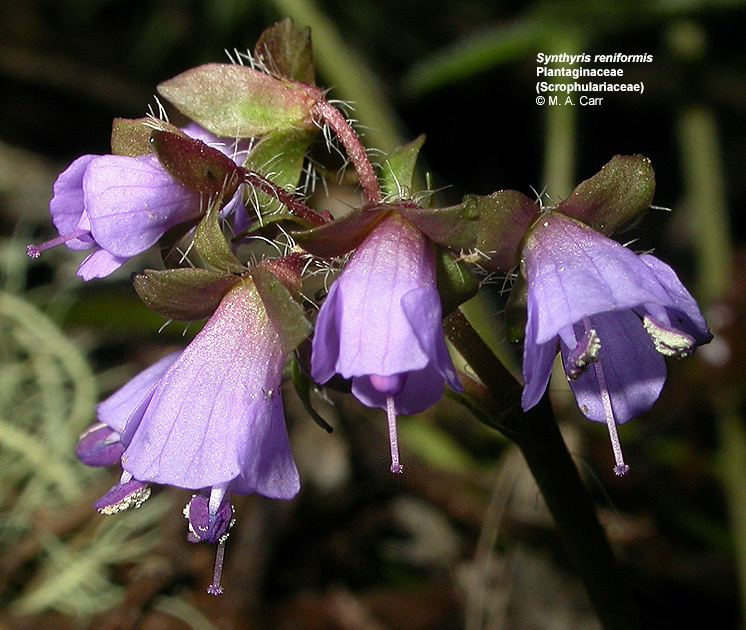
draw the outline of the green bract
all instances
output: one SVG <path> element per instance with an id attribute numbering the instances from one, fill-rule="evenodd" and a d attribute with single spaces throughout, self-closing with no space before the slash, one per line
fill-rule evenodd
<path id="1" fill-rule="evenodd" d="M 309 28 L 298 29 L 290 18 L 286 18 L 263 31 L 255 47 L 255 58 L 274 74 L 291 80 L 313 85 L 315 81 L 315 73 L 311 40 L 311 32 Z"/>
<path id="2" fill-rule="evenodd" d="M 246 267 L 238 260 L 226 239 L 220 225 L 219 213 L 220 203 L 213 203 L 210 207 L 198 226 L 194 238 L 194 248 L 206 264 L 218 270 L 226 272 L 241 273 L 246 271 Z"/>
<path id="3" fill-rule="evenodd" d="M 303 308 L 294 298 L 290 290 L 273 271 L 267 269 L 271 262 L 255 267 L 251 272 L 251 276 L 267 311 L 268 316 L 278 332 L 284 351 L 291 352 L 305 339 L 310 335 L 313 327 L 306 317 Z M 298 284 L 300 279 L 298 275 Z"/>
<path id="4" fill-rule="evenodd" d="M 239 281 L 239 276 L 203 269 L 182 268 L 163 270 L 146 270 L 142 273 L 133 276 L 133 284 L 136 291 L 147 307 L 169 319 L 180 320 L 196 320 L 209 317 L 213 313 L 228 290 Z"/>
<path id="5" fill-rule="evenodd" d="M 155 122 L 152 118 L 145 117 L 137 119 L 115 118 L 112 125 L 111 144 L 112 154 L 130 157 L 139 157 L 153 152 L 154 148 L 150 141 L 151 135 L 154 130 L 153 126 Z M 179 135 L 184 135 L 182 131 L 173 125 L 164 121 L 157 121 L 158 128 Z"/>
<path id="6" fill-rule="evenodd" d="M 388 157 L 382 167 L 380 182 L 383 194 L 392 199 L 407 199 L 412 197 L 412 186 L 417 158 L 426 138 L 424 134 L 411 142 L 394 150 Z"/>
<path id="7" fill-rule="evenodd" d="M 248 67 L 228 64 L 207 64 L 187 71 L 159 85 L 158 92 L 186 115 L 205 128 L 218 136 L 242 138 L 262 135 L 272 132 L 313 126 L 312 109 L 322 94 L 321 90 L 312 86 L 273 77 Z"/>
<path id="8" fill-rule="evenodd" d="M 152 130 L 150 141 L 162 165 L 174 178 L 192 190 L 209 195 L 222 194 L 227 202 L 233 195 L 241 180 L 241 169 L 229 158 L 221 152 L 199 140 L 183 135 L 160 130 Z"/>
<path id="9" fill-rule="evenodd" d="M 649 159 L 641 155 L 616 155 L 596 175 L 580 183 L 566 200 L 557 205 L 555 209 L 563 214 L 582 221 L 591 227 L 606 235 L 635 223 L 649 209 L 653 199 L 655 188 L 655 174 Z"/>
<path id="10" fill-rule="evenodd" d="M 314 136 L 313 130 L 304 129 L 292 129 L 285 131 L 279 131 L 266 135 L 252 150 L 245 163 L 245 167 L 268 178 L 279 187 L 294 192 L 299 182 L 302 173 L 306 152 Z M 266 193 L 257 190 L 255 199 L 249 199 L 249 204 L 257 203 L 263 220 L 249 227 L 250 232 L 266 224 L 283 220 L 298 221 L 297 217 L 288 211 L 277 199 Z"/>

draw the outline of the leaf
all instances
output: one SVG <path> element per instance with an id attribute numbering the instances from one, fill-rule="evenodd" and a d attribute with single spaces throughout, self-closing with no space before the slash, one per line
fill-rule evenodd
<path id="1" fill-rule="evenodd" d="M 462 304 L 476 295 L 479 289 L 479 285 L 470 269 L 464 262 L 456 260 L 451 252 L 439 246 L 436 257 L 437 286 L 441 299 L 443 316 L 445 317 Z"/>
<path id="2" fill-rule="evenodd" d="M 382 192 L 390 198 L 403 199 L 412 198 L 412 183 L 416 164 L 419 153 L 427 137 L 423 134 L 411 142 L 394 150 L 388 157 L 383 165 L 380 180 Z"/>
<path id="3" fill-rule="evenodd" d="M 399 208 L 398 206 L 391 206 L 381 205 L 355 210 L 332 222 L 309 230 L 295 231 L 291 234 L 295 241 L 310 253 L 317 256 L 330 258 L 341 256 L 359 246 L 377 223 L 388 213 Z"/>
<path id="4" fill-rule="evenodd" d="M 291 363 L 290 367 L 291 377 L 295 390 L 304 408 L 314 421 L 322 428 L 329 433 L 333 433 L 333 429 L 326 421 L 313 407 L 310 399 L 313 383 L 301 367 L 300 363 L 295 355 L 291 355 Z"/>
<path id="5" fill-rule="evenodd" d="M 228 290 L 239 281 L 238 276 L 204 269 L 181 268 L 165 270 L 146 270 L 142 273 L 133 275 L 133 285 L 138 295 L 147 307 L 169 319 L 178 320 L 195 320 L 207 318 L 213 313 Z"/>
<path id="6" fill-rule="evenodd" d="M 245 167 L 266 177 L 283 189 L 295 191 L 301 176 L 306 153 L 314 136 L 313 131 L 294 129 L 292 130 L 275 132 L 267 135 L 253 149 L 246 160 Z M 275 198 L 268 194 L 257 190 L 255 199 L 249 198 L 249 203 L 257 203 L 262 217 L 272 217 L 281 212 L 284 218 L 297 222 L 298 218 L 286 210 L 284 205 Z M 253 226 L 249 231 L 262 226 L 263 221 Z"/>
<path id="7" fill-rule="evenodd" d="M 310 28 L 297 28 L 290 18 L 286 18 L 265 30 L 260 36 L 255 47 L 255 57 L 267 67 L 273 73 L 291 80 L 313 85 L 315 81 L 315 73 Z"/>
<path id="8" fill-rule="evenodd" d="M 503 190 L 487 196 L 467 195 L 461 204 L 445 208 L 403 208 L 401 213 L 436 243 L 454 250 L 477 250 L 489 258 L 482 263 L 486 269 L 507 271 L 519 263 L 520 245 L 526 231 L 537 215 L 539 208 L 531 199 L 517 191 Z"/>
<path id="9" fill-rule="evenodd" d="M 234 254 L 230 245 L 227 241 L 220 226 L 219 217 L 219 203 L 213 203 L 204 217 L 197 227 L 194 239 L 194 247 L 206 264 L 222 271 L 236 273 L 246 272 L 246 267 L 241 264 Z"/>
<path id="10" fill-rule="evenodd" d="M 158 91 L 184 114 L 217 136 L 243 138 L 296 128 L 309 128 L 313 127 L 312 110 L 322 93 L 318 88 L 273 77 L 245 66 L 226 64 L 207 64 L 187 71 L 159 85 Z"/>
<path id="11" fill-rule="evenodd" d="M 280 279 L 260 264 L 251 271 L 251 276 L 254 282 L 271 321 L 278 331 L 284 351 L 288 353 L 292 351 L 311 334 L 313 327 L 305 315 L 303 308 L 292 296 L 290 292 Z"/>
<path id="12" fill-rule="evenodd" d="M 241 180 L 241 169 L 229 158 L 217 149 L 209 146 L 200 140 L 162 130 L 153 130 L 151 134 L 151 143 L 162 165 L 174 178 L 190 189 L 209 195 L 222 194 L 226 201 L 233 196 Z"/>
<path id="13" fill-rule="evenodd" d="M 655 174 L 650 160 L 642 155 L 616 155 L 596 175 L 580 183 L 566 200 L 557 205 L 555 210 L 583 222 L 600 232 L 606 235 L 635 223 L 651 206 L 655 190 Z"/>

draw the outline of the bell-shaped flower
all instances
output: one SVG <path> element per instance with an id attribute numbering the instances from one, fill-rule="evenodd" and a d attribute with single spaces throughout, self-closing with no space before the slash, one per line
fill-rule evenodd
<path id="1" fill-rule="evenodd" d="M 121 462 L 124 471 L 119 483 L 96 504 L 100 512 L 111 513 L 141 504 L 148 483 L 157 483 L 201 491 L 187 506 L 186 513 L 190 525 L 191 541 L 219 542 L 215 579 L 209 590 L 216 594 L 220 592 L 220 576 L 225 538 L 233 518 L 228 494 L 260 494 L 269 498 L 290 499 L 299 491 L 299 477 L 291 452 L 284 418 L 280 386 L 287 349 L 283 344 L 281 332 L 269 316 L 253 280 L 245 277 L 226 294 L 204 328 L 183 351 L 169 355 L 143 372 L 98 406 L 98 418 L 105 426 L 117 434 L 124 447 Z"/>
<path id="2" fill-rule="evenodd" d="M 386 409 L 388 418 L 393 472 L 402 472 L 397 445 L 396 414 L 415 414 L 423 411 L 437 402 L 443 394 L 445 381 L 456 390 L 462 389 L 444 340 L 441 301 L 437 290 L 434 246 L 418 229 L 397 213 L 391 213 L 374 228 L 348 261 L 341 275 L 334 283 L 318 315 L 312 347 L 312 376 L 319 383 L 325 383 L 336 374 L 352 380 L 352 392 L 364 405 Z"/>
<path id="3" fill-rule="evenodd" d="M 79 266 L 78 275 L 85 280 L 107 276 L 131 258 L 152 246 L 172 227 L 197 219 L 206 210 L 200 194 L 178 182 L 163 166 L 156 155 L 148 154 L 136 157 L 117 155 L 85 155 L 76 159 L 58 177 L 54 184 L 50 212 L 59 236 L 42 244 L 27 246 L 28 255 L 35 259 L 45 250 L 64 244 L 72 250 L 93 250 Z M 238 145 L 223 142 L 196 125 L 192 124 L 182 129 L 186 133 L 213 146 L 230 157 L 245 153 Z M 225 212 L 241 211 L 240 194 L 236 194 Z"/>
<path id="4" fill-rule="evenodd" d="M 683 357 L 692 353 L 696 346 L 709 342 L 711 335 L 699 307 L 670 267 L 651 255 L 638 255 L 582 223 L 555 211 L 543 214 L 529 232 L 523 248 L 522 269 L 528 288 L 528 315 L 525 339 L 523 369 L 525 385 L 522 400 L 524 411 L 538 403 L 547 386 L 558 347 L 561 351 L 564 369 L 581 411 L 589 419 L 607 424 L 616 460 L 615 473 L 620 476 L 627 472 L 615 427 L 649 410 L 660 395 L 667 373 L 664 357 Z"/>

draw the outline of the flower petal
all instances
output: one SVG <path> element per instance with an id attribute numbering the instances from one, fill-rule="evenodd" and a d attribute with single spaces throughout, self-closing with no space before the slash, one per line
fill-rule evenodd
<path id="1" fill-rule="evenodd" d="M 463 391 L 463 387 L 458 379 L 453 363 L 445 343 L 442 321 L 442 312 L 440 296 L 434 285 L 411 290 L 404 295 L 401 300 L 401 305 L 413 333 L 419 344 L 421 349 L 428 357 L 433 365 L 455 391 Z"/>
<path id="2" fill-rule="evenodd" d="M 422 412 L 435 404 L 442 398 L 444 390 L 444 377 L 433 363 L 428 363 L 425 368 L 408 372 L 404 386 L 394 397 L 396 414 L 411 415 Z M 352 378 L 352 392 L 355 397 L 366 406 L 386 409 L 387 395 L 372 386 L 369 376 L 361 376 Z"/>
<path id="3" fill-rule="evenodd" d="M 276 426 L 280 380 L 284 356 L 278 335 L 267 315 L 253 281 L 246 280 L 227 293 L 217 310 L 202 330 L 161 378 L 137 426 L 123 458 L 123 467 L 136 478 L 193 489 L 229 483 L 243 475 L 247 477 L 247 484 L 255 482 L 252 471 L 265 456 L 257 448 L 276 454 L 284 454 L 286 445 Z M 258 492 L 272 489 L 257 487 Z M 288 490 L 283 485 L 277 492 Z"/>
<path id="4" fill-rule="evenodd" d="M 312 342 L 312 378 L 318 383 L 323 384 L 334 376 L 340 347 L 339 322 L 339 312 L 340 307 L 338 303 L 340 282 L 333 283 L 317 317 L 314 335 Z"/>
<path id="5" fill-rule="evenodd" d="M 160 164 L 155 156 L 149 155 L 136 158 L 110 155 L 98 158 L 89 165 L 83 180 L 86 207 L 93 236 L 100 246 L 116 256 L 131 257 L 149 248 L 171 227 L 196 218 L 201 214 L 199 194 L 189 190 L 174 180 Z"/>
<path id="6" fill-rule="evenodd" d="M 177 351 L 167 355 L 148 368 L 140 372 L 126 384 L 98 405 L 97 410 L 97 416 L 100 421 L 119 433 L 123 433 L 128 419 L 145 398 L 149 397 L 158 381 L 179 356 L 181 351 Z"/>
<path id="7" fill-rule="evenodd" d="M 300 491 L 299 474 L 292 455 L 284 416 L 281 393 L 277 391 L 263 412 L 262 424 L 258 426 L 258 430 L 252 432 L 248 435 L 249 443 L 244 446 L 241 467 L 241 474 L 230 486 L 231 492 L 242 494 L 257 493 L 269 498 L 280 499 L 291 499 Z"/>
<path id="8" fill-rule="evenodd" d="M 556 336 L 560 330 L 594 314 L 634 308 L 649 302 L 666 306 L 671 303 L 671 298 L 651 269 L 632 251 L 577 221 L 551 211 L 544 216 L 530 234 L 524 249 L 525 273 L 528 284 L 529 299 L 542 306 L 536 309 L 536 330 L 535 343 L 542 344 Z"/>
<path id="9" fill-rule="evenodd" d="M 639 318 L 634 312 L 628 310 L 599 314 L 590 318 L 590 325 L 596 330 L 601 342 L 601 347 L 597 362 L 590 366 L 575 380 L 570 381 L 579 408 L 589 419 L 600 422 L 607 422 L 605 414 L 597 370 L 601 367 L 616 423 L 621 424 L 648 411 L 659 397 L 666 379 L 667 371 L 664 359 L 655 349 Z M 563 362 L 567 361 L 572 349 L 562 343 Z M 583 334 L 582 326 L 578 325 L 575 332 L 579 337 Z"/>
<path id="10" fill-rule="evenodd" d="M 699 345 L 707 343 L 712 339 L 711 333 L 698 305 L 692 296 L 683 285 L 675 272 L 670 266 L 650 254 L 644 254 L 639 257 L 655 275 L 669 297 L 669 303 L 665 305 L 672 325 L 676 328 L 691 335 Z"/>
<path id="11" fill-rule="evenodd" d="M 107 251 L 99 248 L 87 256 L 80 265 L 78 269 L 77 275 L 81 278 L 86 281 L 96 278 L 100 278 L 108 276 L 129 260 L 129 257 L 121 257 L 115 256 Z"/>
<path id="12" fill-rule="evenodd" d="M 541 343 L 536 342 L 536 332 L 539 307 L 534 294 L 529 291 L 528 298 L 528 315 L 524 345 L 523 364 L 524 389 L 522 395 L 522 407 L 525 412 L 537 404 L 546 390 L 551 376 L 553 362 L 557 352 L 557 337 Z"/>
<path id="13" fill-rule="evenodd" d="M 104 424 L 96 423 L 87 429 L 80 437 L 76 447 L 76 455 L 81 462 L 92 467 L 108 467 L 119 463 L 124 450 L 120 434 Z"/>
<path id="14" fill-rule="evenodd" d="M 356 251 L 337 282 L 339 284 L 336 311 L 340 342 L 336 371 L 346 378 L 371 374 L 389 375 L 423 369 L 430 359 L 413 339 L 412 329 L 402 307 L 402 297 L 413 289 L 435 285 L 435 270 L 434 257 L 431 247 L 422 233 L 396 214 L 391 214 L 378 225 Z"/>
<path id="15" fill-rule="evenodd" d="M 53 222 L 60 235 L 68 234 L 81 227 L 81 219 L 85 219 L 85 207 L 83 189 L 83 180 L 85 172 L 92 161 L 96 160 L 101 156 L 93 155 L 83 155 L 72 162 L 58 177 L 53 186 L 53 195 L 49 207 Z M 71 239 L 64 244 L 71 249 L 78 250 L 90 249 L 94 243 L 90 236 L 83 236 L 77 239 Z"/>

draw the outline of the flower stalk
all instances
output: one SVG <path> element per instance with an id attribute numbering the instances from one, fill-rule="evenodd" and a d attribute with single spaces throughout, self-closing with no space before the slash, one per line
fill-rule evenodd
<path id="1" fill-rule="evenodd" d="M 605 630 L 633 630 L 640 627 L 638 609 L 626 585 L 603 529 L 599 522 L 592 500 L 582 481 L 554 419 L 550 404 L 546 396 L 534 407 L 525 413 L 520 412 L 521 388 L 496 357 L 460 311 L 456 310 L 444 320 L 447 337 L 480 379 L 494 400 L 504 403 L 505 414 L 493 420 L 492 427 L 504 433 L 520 449 L 556 523 L 558 534 L 568 555 L 575 566 Z"/>
<path id="2" fill-rule="evenodd" d="M 344 147 L 349 158 L 357 173 L 365 200 L 370 204 L 379 204 L 382 200 L 382 195 L 380 185 L 366 150 L 358 135 L 339 110 L 327 101 L 322 99 L 315 104 L 315 111 L 320 117 L 334 132 Z"/>

